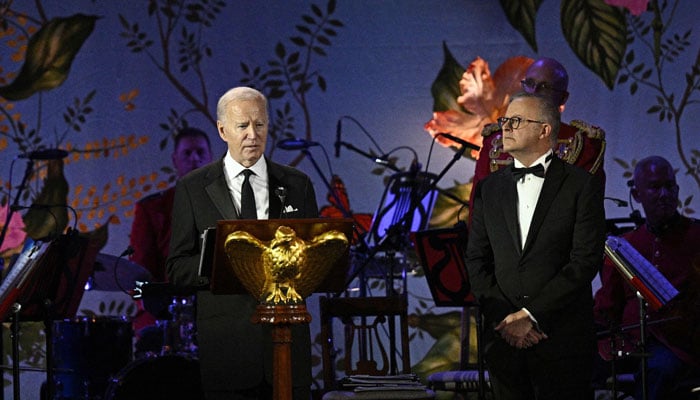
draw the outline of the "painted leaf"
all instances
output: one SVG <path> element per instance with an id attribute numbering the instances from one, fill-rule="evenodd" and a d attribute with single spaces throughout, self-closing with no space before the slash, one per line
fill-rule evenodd
<path id="1" fill-rule="evenodd" d="M 443 65 L 431 87 L 432 96 L 434 100 L 433 107 L 433 111 L 461 110 L 461 106 L 457 103 L 456 99 L 461 95 L 458 85 L 454 84 L 460 80 L 465 68 L 459 64 L 448 48 L 444 41 L 443 46 L 444 58 Z"/>
<path id="2" fill-rule="evenodd" d="M 561 0 L 561 23 L 564 36 L 571 48 L 584 65 L 600 77 L 609 89 L 613 88 L 618 71 L 626 50 L 626 21 L 624 13 L 621 9 L 607 4 L 602 0 Z"/>
<path id="3" fill-rule="evenodd" d="M 501 7 L 504 11 L 509 22 L 523 37 L 535 52 L 537 52 L 537 46 L 535 30 L 535 20 L 537 11 L 543 0 L 500 0 Z"/>
<path id="4" fill-rule="evenodd" d="M 59 86 L 65 81 L 74 58 L 87 38 L 92 32 L 96 21 L 98 17 L 79 14 L 70 17 L 53 19 L 41 28 L 29 41 L 24 63 L 16 79 L 10 84 L 0 88 L 0 96 L 13 101 L 25 99 L 42 90 L 49 90 Z"/>
<path id="5" fill-rule="evenodd" d="M 41 190 L 33 200 L 33 205 L 46 207 L 32 207 L 25 213 L 23 219 L 27 235 L 33 239 L 37 240 L 49 237 L 53 238 L 63 233 L 68 223 L 68 209 L 66 206 L 69 186 L 64 174 L 63 167 L 64 167 L 63 160 L 49 160 L 47 163 L 47 173 Z"/>

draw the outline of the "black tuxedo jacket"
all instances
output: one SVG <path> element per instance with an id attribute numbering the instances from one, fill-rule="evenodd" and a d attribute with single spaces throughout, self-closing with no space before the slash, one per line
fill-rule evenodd
<path id="1" fill-rule="evenodd" d="M 264 379 L 272 385 L 272 352 L 270 328 L 266 326 L 249 322 L 258 302 L 249 295 L 212 295 L 207 289 L 197 293 L 197 333 L 202 380 L 205 391 L 233 391 L 257 386 Z M 174 200 L 171 238 L 167 269 L 170 282 L 178 286 L 199 286 L 207 282 L 197 277 L 202 233 L 207 228 L 216 226 L 217 221 L 239 218 L 225 179 L 223 158 L 190 173 L 178 181 Z M 269 214 L 272 219 L 281 216 L 282 205 L 280 199 L 274 192 L 277 187 L 286 188 L 285 206 L 289 211 L 283 214 L 285 218 L 314 218 L 319 215 L 314 189 L 308 176 L 293 168 L 281 165 L 267 160 L 269 189 Z M 294 363 L 293 382 L 295 386 L 311 386 L 310 334 L 308 324 L 293 327 L 292 359 Z"/>
<path id="2" fill-rule="evenodd" d="M 489 175 L 477 185 L 466 257 L 466 263 L 473 290 L 484 312 L 486 348 L 499 338 L 493 329 L 505 316 L 526 307 L 549 337 L 532 348 L 543 357 L 559 358 L 568 354 L 593 351 L 594 340 L 591 282 L 602 264 L 604 254 L 605 224 L 602 186 L 597 178 L 584 170 L 566 163 L 555 157 L 548 168 L 524 247 L 521 247 L 517 209 L 517 189 L 512 174 L 512 165 Z"/>

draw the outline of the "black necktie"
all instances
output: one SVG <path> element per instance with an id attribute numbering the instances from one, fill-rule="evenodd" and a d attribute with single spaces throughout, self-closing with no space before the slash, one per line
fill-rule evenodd
<path id="1" fill-rule="evenodd" d="M 524 168 L 520 168 L 512 167 L 512 174 L 515 181 L 519 180 L 529 173 L 539 177 L 544 178 L 545 174 L 545 170 L 543 164 L 538 164 L 532 167 Z"/>
<path id="2" fill-rule="evenodd" d="M 248 169 L 245 169 L 241 172 L 244 176 L 244 180 L 241 187 L 241 211 L 240 215 L 241 219 L 257 219 L 257 214 L 255 202 L 254 194 L 249 178 L 254 172 Z"/>

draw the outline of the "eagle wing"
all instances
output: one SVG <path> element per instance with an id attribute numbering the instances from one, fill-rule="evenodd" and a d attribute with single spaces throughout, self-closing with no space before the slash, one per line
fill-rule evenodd
<path id="1" fill-rule="evenodd" d="M 337 263 L 339 259 L 345 255 L 349 241 L 345 234 L 338 231 L 332 230 L 314 237 L 308 244 L 306 250 L 306 262 L 300 266 L 300 273 L 294 282 L 295 290 L 304 298 L 308 297 L 326 277 L 331 268 Z"/>
<path id="2" fill-rule="evenodd" d="M 264 295 L 265 284 L 269 277 L 269 273 L 263 265 L 263 254 L 266 248 L 266 244 L 255 237 L 244 231 L 236 231 L 229 234 L 225 241 L 225 245 L 226 253 L 233 271 L 246 289 L 254 298 L 259 299 Z"/>

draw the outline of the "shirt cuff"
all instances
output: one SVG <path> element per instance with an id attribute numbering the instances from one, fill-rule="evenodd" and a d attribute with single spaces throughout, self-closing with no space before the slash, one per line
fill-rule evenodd
<path id="1" fill-rule="evenodd" d="M 533 324 L 535 329 L 536 330 L 541 332 L 538 322 L 536 319 L 530 312 L 527 308 L 523 307 L 521 310 L 525 312 L 529 317 Z"/>

